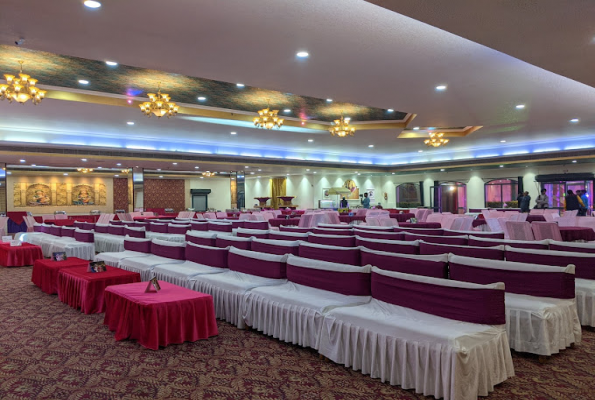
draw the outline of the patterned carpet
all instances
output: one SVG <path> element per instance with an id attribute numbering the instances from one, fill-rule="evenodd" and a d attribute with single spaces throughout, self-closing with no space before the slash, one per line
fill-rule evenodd
<path id="1" fill-rule="evenodd" d="M 0 396 L 1 400 L 24 399 L 302 399 L 336 400 L 341 399 L 428 399 L 423 396 L 388 385 L 328 361 L 320 360 L 316 352 L 283 343 L 253 331 L 242 331 L 229 324 L 219 322 L 220 335 L 209 340 L 170 346 L 158 351 L 147 350 L 131 341 L 115 342 L 112 333 L 102 324 L 104 315 L 85 315 L 61 303 L 57 297 L 44 294 L 30 282 L 31 268 L 0 268 Z M 584 339 L 581 345 L 553 357 L 545 364 L 539 364 L 536 357 L 513 353 L 516 376 L 497 387 L 487 399 L 578 400 L 595 398 L 595 332 L 583 329 Z"/>

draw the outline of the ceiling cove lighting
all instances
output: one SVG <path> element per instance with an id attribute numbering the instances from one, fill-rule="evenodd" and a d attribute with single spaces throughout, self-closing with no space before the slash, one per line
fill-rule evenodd
<path id="1" fill-rule="evenodd" d="M 197 99 L 200 101 L 206 101 L 206 97 L 202 96 L 199 96 Z"/>
<path id="2" fill-rule="evenodd" d="M 85 0 L 84 3 L 84 4 L 86 7 L 94 9 L 99 8 L 101 7 L 101 3 L 99 1 L 91 0 Z"/>
<path id="3" fill-rule="evenodd" d="M 87 80 L 80 79 L 82 80 L 78 80 L 78 83 L 82 85 L 88 85 L 89 83 L 89 81 Z"/>
<path id="4" fill-rule="evenodd" d="M 387 109 L 387 112 L 390 113 L 394 112 L 394 109 Z"/>
<path id="5" fill-rule="evenodd" d="M 259 116 L 254 118 L 254 125 L 259 128 L 265 128 L 270 130 L 275 127 L 279 130 L 284 123 L 284 119 L 278 117 L 278 110 L 271 110 L 267 100 L 267 108 L 258 111 Z"/>
<path id="6" fill-rule="evenodd" d="M 349 126 L 350 119 L 345 119 L 342 112 L 340 119 L 334 120 L 333 125 L 329 130 L 332 136 L 345 137 L 350 136 L 354 136 L 355 128 Z"/>
<path id="7" fill-rule="evenodd" d="M 444 134 L 445 133 L 441 133 L 431 132 L 429 134 L 430 138 L 425 140 L 424 142 L 427 146 L 434 147 L 439 147 L 445 145 L 449 142 L 449 139 L 447 139 L 443 138 Z"/>
<path id="8" fill-rule="evenodd" d="M 160 118 L 163 116 L 167 116 L 167 118 L 174 116 L 178 113 L 179 106 L 175 103 L 170 101 L 170 96 L 167 94 L 162 94 L 160 91 L 160 83 L 158 86 L 158 94 L 151 93 L 147 93 L 150 100 L 139 105 L 142 112 L 149 117 L 153 114 Z"/>
<path id="9" fill-rule="evenodd" d="M 19 103 L 23 104 L 31 99 L 33 104 L 36 105 L 42 101 L 46 93 L 46 91 L 38 89 L 36 86 L 37 80 L 30 77 L 30 76 L 23 73 L 23 67 L 24 61 L 19 60 L 20 68 L 19 77 L 17 78 L 13 75 L 5 74 L 6 84 L 0 84 L 0 100 L 8 99 L 11 104 L 13 100 Z"/>

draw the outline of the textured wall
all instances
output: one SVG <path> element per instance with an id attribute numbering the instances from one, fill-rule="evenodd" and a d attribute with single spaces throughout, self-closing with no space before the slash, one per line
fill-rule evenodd
<path id="1" fill-rule="evenodd" d="M 129 199 L 129 195 L 128 178 L 113 178 L 113 206 L 114 210 L 124 210 L 128 211 Z"/>
<path id="2" fill-rule="evenodd" d="M 184 211 L 186 207 L 185 204 L 185 180 L 181 179 L 145 179 L 144 184 L 144 208 L 173 208 L 175 212 Z"/>

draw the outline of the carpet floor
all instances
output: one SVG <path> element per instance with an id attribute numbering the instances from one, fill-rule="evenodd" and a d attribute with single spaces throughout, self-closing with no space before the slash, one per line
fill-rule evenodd
<path id="1" fill-rule="evenodd" d="M 352 370 L 320 359 L 315 351 L 286 344 L 254 331 L 240 330 L 229 324 L 219 321 L 219 335 L 208 340 L 169 346 L 158 351 L 147 350 L 133 341 L 115 342 L 113 334 L 103 324 L 104 314 L 85 315 L 60 302 L 57 296 L 46 295 L 30 282 L 32 268 L 0 268 L 0 399 L 58 399 L 62 400 L 95 399 L 321 399 L 329 400 L 350 399 L 429 399 L 412 391 L 388 385 Z M 513 353 L 516 376 L 497 386 L 487 399 L 566 400 L 595 399 L 595 331 L 583 329 L 583 342 L 574 349 L 568 349 L 552 357 L 546 364 L 540 364 L 535 356 Z"/>

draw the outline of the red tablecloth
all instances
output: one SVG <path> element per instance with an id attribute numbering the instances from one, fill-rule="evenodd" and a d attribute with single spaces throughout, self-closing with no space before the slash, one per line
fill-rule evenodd
<path id="1" fill-rule="evenodd" d="M 9 267 L 15 267 L 20 266 L 33 265 L 35 261 L 43 258 L 41 247 L 27 243 L 24 243 L 20 246 L 14 246 L 12 247 L 8 244 L 0 243 L 0 266 Z"/>
<path id="2" fill-rule="evenodd" d="M 268 223 L 269 222 L 270 226 L 275 227 L 279 227 L 280 225 L 289 226 L 295 226 L 299 225 L 300 219 L 301 218 L 292 218 L 288 219 L 282 218 L 275 218 L 273 219 L 269 219 Z"/>
<path id="3" fill-rule="evenodd" d="M 147 282 L 136 283 L 112 286 L 105 289 L 104 295 L 105 305 L 105 315 L 104 324 L 108 326 L 110 330 L 115 331 L 115 340 L 121 340 L 128 338 L 138 340 L 139 344 L 150 349 L 156 350 L 161 346 L 167 346 L 168 344 L 205 339 L 218 333 L 212 296 L 177 286 L 163 281 L 158 281 L 162 291 L 145 293 Z"/>
<path id="4" fill-rule="evenodd" d="M 528 215 L 526 221 L 529 222 L 534 222 L 536 221 L 541 222 L 546 221 L 545 217 L 542 215 Z"/>
<path id="5" fill-rule="evenodd" d="M 576 241 L 578 240 L 591 241 L 595 240 L 595 232 L 592 228 L 586 227 L 559 227 L 560 231 L 563 241 Z"/>
<path id="6" fill-rule="evenodd" d="M 24 221 L 24 217 L 27 216 L 27 212 L 16 212 L 12 211 L 14 212 L 6 212 L 6 216 L 8 217 L 14 222 L 18 225 L 19 225 Z"/>
<path id="7" fill-rule="evenodd" d="M 81 267 L 84 266 L 85 268 L 89 265 L 89 261 L 74 257 L 71 257 L 64 261 L 53 261 L 50 259 L 42 259 L 35 261 L 32 272 L 32 276 L 31 280 L 36 286 L 40 287 L 42 291 L 48 294 L 57 294 L 57 280 L 59 271 L 65 268 Z"/>
<path id="8" fill-rule="evenodd" d="M 388 215 L 390 215 L 390 218 L 396 218 L 399 223 L 404 222 L 405 222 L 411 218 L 415 218 L 415 214 L 411 213 L 392 213 Z"/>
<path id="9" fill-rule="evenodd" d="M 350 223 L 354 221 L 365 221 L 365 216 L 355 216 L 343 215 L 339 215 L 339 220 L 342 222 L 346 223 Z"/>
<path id="10" fill-rule="evenodd" d="M 402 222 L 404 223 L 399 222 L 399 227 L 402 228 L 411 228 L 426 229 L 430 228 L 431 229 L 437 229 L 441 228 L 441 224 L 436 222 L 428 222 L 410 223 Z"/>
<path id="11" fill-rule="evenodd" d="M 57 288 L 59 299 L 74 308 L 80 308 L 83 313 L 87 314 L 103 312 L 105 308 L 104 301 L 104 291 L 107 286 L 141 282 L 140 274 L 135 272 L 128 271 L 106 265 L 106 272 L 97 273 L 87 272 L 88 266 L 86 266 L 63 269 L 59 271 L 57 282 Z"/>

